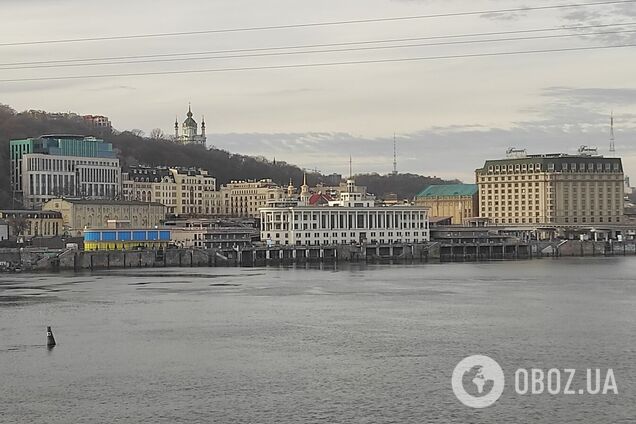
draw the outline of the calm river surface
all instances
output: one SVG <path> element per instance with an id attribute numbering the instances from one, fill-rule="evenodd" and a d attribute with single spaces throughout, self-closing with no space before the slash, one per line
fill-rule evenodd
<path id="1" fill-rule="evenodd" d="M 209 268 L 125 270 L 79 274 L 0 274 L 0 422 L 15 423 L 447 423 L 636 423 L 636 258 L 579 258 L 470 264 L 380 265 L 343 265 L 314 268 Z M 518 368 L 576 368 L 578 388 L 586 368 L 613 368 L 619 395 L 516 395 L 513 375 Z M 486 354 L 500 363 L 506 375 L 505 390 L 498 402 L 484 410 L 470 409 L 459 402 L 451 389 L 451 374 L 458 361 L 471 354 Z M 46 326 L 51 325 L 59 345 L 49 352 L 44 345 Z"/>

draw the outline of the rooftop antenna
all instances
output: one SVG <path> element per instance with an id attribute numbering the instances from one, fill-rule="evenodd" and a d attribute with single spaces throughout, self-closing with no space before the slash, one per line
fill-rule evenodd
<path id="1" fill-rule="evenodd" d="M 615 141 L 614 126 L 614 122 L 613 111 L 611 111 L 610 120 L 610 144 L 609 151 L 611 156 L 614 156 L 615 152 Z"/>
<path id="2" fill-rule="evenodd" d="M 397 170 L 397 159 L 396 140 L 396 135 L 394 131 L 393 144 L 393 170 L 392 174 L 395 175 L 397 175 L 398 171 Z"/>
<path id="3" fill-rule="evenodd" d="M 352 179 L 353 175 L 352 174 L 352 157 L 350 154 L 349 163 L 349 179 Z"/>

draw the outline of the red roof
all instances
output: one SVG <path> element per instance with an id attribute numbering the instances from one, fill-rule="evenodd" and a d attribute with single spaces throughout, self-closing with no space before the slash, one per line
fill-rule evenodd
<path id="1" fill-rule="evenodd" d="M 325 204 L 332 200 L 333 200 L 330 196 L 321 192 L 317 193 L 313 193 L 309 199 L 309 204 L 312 205 L 316 205 Z"/>

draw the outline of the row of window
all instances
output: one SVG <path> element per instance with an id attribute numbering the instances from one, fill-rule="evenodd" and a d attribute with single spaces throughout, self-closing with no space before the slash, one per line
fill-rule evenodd
<path id="1" fill-rule="evenodd" d="M 348 240 L 345 239 L 341 240 L 314 240 L 313 242 L 310 240 L 304 240 L 306 241 L 298 240 L 296 241 L 295 245 L 300 246 L 309 246 L 330 245 L 337 244 L 344 245 L 357 244 L 361 241 L 357 240 Z M 415 239 L 406 238 L 404 239 L 374 239 L 368 240 L 369 243 L 374 244 L 414 243 L 422 243 L 428 241 L 425 239 Z M 276 245 L 289 245 L 289 240 L 273 240 L 272 242 Z"/>
<path id="2" fill-rule="evenodd" d="M 566 172 L 608 172 L 612 171 L 616 172 L 620 171 L 620 166 L 618 162 L 611 163 L 609 162 L 578 162 L 567 162 L 561 164 L 559 171 Z M 536 172 L 546 171 L 540 163 L 531 164 L 519 164 L 497 165 L 492 165 L 488 167 L 488 173 L 505 173 Z M 550 162 L 547 164 L 547 172 L 555 172 L 558 167 L 556 163 Z"/>
<path id="3" fill-rule="evenodd" d="M 582 217 L 579 221 L 579 217 L 573 217 L 571 220 L 569 217 L 562 218 L 564 223 L 603 223 L 605 222 L 610 223 L 614 222 L 619 224 L 621 221 L 620 217 L 599 217 L 597 222 L 596 218 L 591 216 L 588 220 L 587 217 Z M 535 223 L 540 223 L 545 222 L 537 217 L 536 219 L 530 218 L 502 218 L 500 219 L 494 219 L 494 223 L 499 223 L 503 224 L 507 223 L 511 224 L 516 223 L 516 224 Z M 548 222 L 553 223 L 557 220 L 552 217 L 548 219 Z"/>
<path id="4" fill-rule="evenodd" d="M 99 166 L 115 168 L 119 171 L 119 164 L 118 160 L 113 160 L 107 161 L 95 159 L 96 160 L 78 159 L 60 159 L 53 157 L 49 158 L 37 157 L 32 157 L 26 156 L 28 163 L 28 169 L 31 171 L 75 172 L 78 165 Z"/>

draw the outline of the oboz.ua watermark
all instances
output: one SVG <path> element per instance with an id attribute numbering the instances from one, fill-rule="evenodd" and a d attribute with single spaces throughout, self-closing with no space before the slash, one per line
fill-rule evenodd
<path id="1" fill-rule="evenodd" d="M 552 395 L 618 395 L 618 388 L 613 369 L 592 368 L 581 371 L 574 369 L 558 369 L 518 368 L 514 374 L 514 388 L 516 393 L 520 395 L 537 395 L 546 393 Z M 485 408 L 495 403 L 503 395 L 505 384 L 505 378 L 503 370 L 497 362 L 488 356 L 474 355 L 465 358 L 457 364 L 452 375 L 452 387 L 456 396 L 464 405 L 474 408 Z M 579 377 L 582 372 L 584 382 L 581 386 Z"/>

